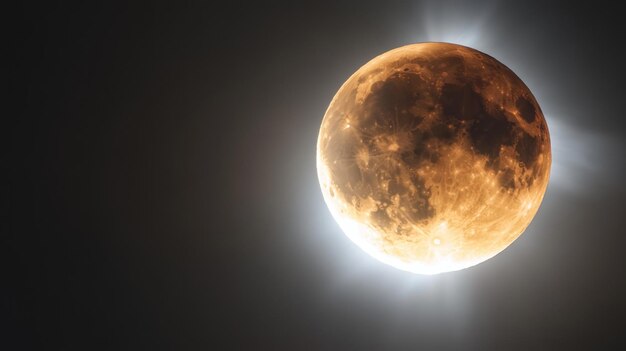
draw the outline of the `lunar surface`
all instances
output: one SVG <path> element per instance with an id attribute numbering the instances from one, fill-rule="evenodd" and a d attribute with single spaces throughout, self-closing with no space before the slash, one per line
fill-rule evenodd
<path id="1" fill-rule="evenodd" d="M 527 227 L 538 210 L 548 184 L 551 162 L 551 152 L 548 128 L 537 102 L 526 85 L 509 69 L 492 57 L 471 48 L 445 43 L 420 43 L 391 50 L 366 63 L 344 83 L 334 97 L 323 119 L 317 143 L 317 171 L 324 198 L 331 212 L 349 238 L 376 259 L 400 269 L 421 274 L 433 274 L 467 268 L 491 258 L 509 246 Z"/>

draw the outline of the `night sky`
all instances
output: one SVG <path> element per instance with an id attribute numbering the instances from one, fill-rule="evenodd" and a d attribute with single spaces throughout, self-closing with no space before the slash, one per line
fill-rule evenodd
<path id="1" fill-rule="evenodd" d="M 8 33 L 8 111 L 3 115 L 9 147 L 4 163 L 3 199 L 6 207 L 2 238 L 3 281 L 1 285 L 3 328 L 0 349 L 152 350 L 539 350 L 608 349 L 626 341 L 626 117 L 625 22 L 621 11 L 606 4 L 573 1 L 548 6 L 539 2 L 386 2 L 249 4 L 232 2 L 228 6 L 207 1 L 115 5 L 110 2 L 72 4 L 52 2 L 26 3 L 4 14 L 12 19 Z M 357 69 L 378 54 L 400 46 L 423 41 L 445 41 L 470 46 L 491 55 L 512 69 L 530 88 L 544 112 L 552 137 L 553 163 L 550 184 L 537 216 L 523 235 L 501 254 L 470 269 L 433 276 L 414 275 L 380 263 L 361 251 L 343 234 L 323 202 L 315 166 L 315 149 L 321 118 L 338 88 Z"/>

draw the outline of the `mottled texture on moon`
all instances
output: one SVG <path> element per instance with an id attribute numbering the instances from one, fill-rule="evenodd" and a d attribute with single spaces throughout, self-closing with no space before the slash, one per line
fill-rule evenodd
<path id="1" fill-rule="evenodd" d="M 420 43 L 395 49 L 378 56 L 363 66 L 346 81 L 334 97 L 323 119 L 317 144 L 317 170 L 324 198 L 333 215 L 349 238 L 374 257 L 397 268 L 417 273 L 432 274 L 466 268 L 486 260 L 505 249 L 525 230 L 538 210 L 548 183 L 551 161 L 551 149 L 547 125 L 537 102 L 526 85 L 509 69 L 492 57 L 470 48 L 446 43 Z"/>

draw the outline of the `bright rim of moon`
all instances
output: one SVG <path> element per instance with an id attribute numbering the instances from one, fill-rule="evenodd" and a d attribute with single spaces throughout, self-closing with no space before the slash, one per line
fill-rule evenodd
<path id="1" fill-rule="evenodd" d="M 322 122 L 317 145 L 317 171 L 324 198 L 333 216 L 347 236 L 363 250 L 380 261 L 402 270 L 423 274 L 434 274 L 467 268 L 491 258 L 509 246 L 528 226 L 539 208 L 548 183 L 552 156 L 548 128 L 538 104 L 528 88 L 513 72 L 492 57 L 468 47 L 444 43 L 420 43 L 391 50 L 366 63 L 344 83 L 331 102 Z"/>

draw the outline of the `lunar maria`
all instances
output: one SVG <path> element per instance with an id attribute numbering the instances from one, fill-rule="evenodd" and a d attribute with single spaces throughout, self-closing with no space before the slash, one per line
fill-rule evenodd
<path id="1" fill-rule="evenodd" d="M 467 47 L 445 43 L 420 43 L 391 50 L 371 60 L 349 77 L 333 98 L 322 121 L 317 144 L 317 171 L 324 198 L 333 216 L 350 239 L 371 256 L 394 267 L 415 273 L 434 274 L 473 266 L 498 254 L 523 233 L 540 207 L 549 179 L 551 160 L 550 138 L 546 121 L 534 96 L 518 76 L 491 56 Z"/>

